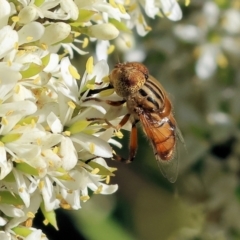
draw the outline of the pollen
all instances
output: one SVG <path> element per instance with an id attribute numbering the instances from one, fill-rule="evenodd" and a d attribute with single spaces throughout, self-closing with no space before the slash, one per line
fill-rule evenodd
<path id="1" fill-rule="evenodd" d="M 72 77 L 79 80 L 80 79 L 80 75 L 75 67 L 71 65 L 69 65 L 68 69 L 70 74 L 71 74 Z"/>
<path id="2" fill-rule="evenodd" d="M 94 191 L 94 194 L 100 194 L 102 192 L 103 186 L 101 185 L 99 186 L 98 187 L 96 191 Z"/>
<path id="3" fill-rule="evenodd" d="M 19 188 L 18 190 L 21 194 L 22 193 L 25 191 L 25 188 L 21 187 L 23 188 Z"/>
<path id="4" fill-rule="evenodd" d="M 31 36 L 29 36 L 25 39 L 29 42 L 33 40 L 33 37 Z"/>
<path id="5" fill-rule="evenodd" d="M 107 54 L 109 55 L 115 50 L 115 46 L 114 45 L 110 45 L 107 50 Z"/>
<path id="6" fill-rule="evenodd" d="M 93 70 L 93 57 L 92 56 L 88 58 L 86 65 L 86 70 L 88 74 L 92 74 Z"/>
<path id="7" fill-rule="evenodd" d="M 76 106 L 71 100 L 70 102 L 69 100 L 68 105 L 71 109 L 75 109 L 76 107 Z"/>
<path id="8" fill-rule="evenodd" d="M 17 93 L 18 94 L 20 90 L 20 86 L 18 85 L 17 84 L 14 88 L 15 93 Z"/>
<path id="9" fill-rule="evenodd" d="M 53 161 L 49 160 L 51 161 L 48 162 L 50 167 L 54 167 L 54 165 Z"/>
<path id="10" fill-rule="evenodd" d="M 0 141 L 0 147 L 4 147 L 4 143 Z"/>
<path id="11" fill-rule="evenodd" d="M 185 6 L 189 6 L 189 5 L 191 1 L 192 0 L 185 0 Z"/>
<path id="12" fill-rule="evenodd" d="M 123 5 L 121 4 L 117 4 L 118 8 L 119 9 L 121 13 L 125 14 L 126 12 L 126 11 Z"/>
<path id="13" fill-rule="evenodd" d="M 113 7 L 117 8 L 117 5 L 114 0 L 109 0 L 109 2 Z"/>
<path id="14" fill-rule="evenodd" d="M 59 149 L 56 145 L 53 149 L 53 151 L 56 155 L 58 153 Z"/>
<path id="15" fill-rule="evenodd" d="M 153 29 L 149 26 L 145 26 L 145 30 L 147 31 L 151 31 Z"/>
<path id="16" fill-rule="evenodd" d="M 93 154 L 94 154 L 95 149 L 95 145 L 92 143 L 90 143 L 89 148 L 90 153 Z"/>
<path id="17" fill-rule="evenodd" d="M 49 222 L 46 218 L 43 222 L 43 223 L 45 226 L 49 224 Z"/>
<path id="18" fill-rule="evenodd" d="M 42 141 L 39 137 L 36 141 L 39 146 L 42 144 Z"/>
<path id="19" fill-rule="evenodd" d="M 34 128 L 36 124 L 35 120 L 33 118 L 31 121 L 31 127 Z"/>
<path id="20" fill-rule="evenodd" d="M 126 46 L 129 48 L 133 47 L 132 46 L 132 42 L 130 41 L 125 41 Z"/>
<path id="21" fill-rule="evenodd" d="M 48 48 L 47 44 L 43 43 L 41 43 L 41 46 L 43 50 L 47 50 Z"/>
<path id="22" fill-rule="evenodd" d="M 9 110 L 6 114 L 6 116 L 11 116 L 12 115 L 14 111 L 13 110 Z"/>
<path id="23" fill-rule="evenodd" d="M 2 117 L 2 122 L 1 120 L 2 125 L 8 125 L 8 122 L 6 118 L 4 117 Z"/>
<path id="24" fill-rule="evenodd" d="M 82 48 L 86 48 L 87 47 L 89 43 L 89 39 L 86 37 L 83 39 Z"/>
<path id="25" fill-rule="evenodd" d="M 80 36 L 82 34 L 80 32 L 76 32 L 75 30 L 74 34 L 74 38 L 76 38 Z"/>
<path id="26" fill-rule="evenodd" d="M 10 19 L 14 22 L 18 22 L 20 20 L 18 16 L 14 16 Z"/>
<path id="27" fill-rule="evenodd" d="M 69 131 L 65 131 L 64 134 L 66 136 L 71 136 L 71 132 Z"/>
<path id="28" fill-rule="evenodd" d="M 96 168 L 91 171 L 92 174 L 96 174 L 99 173 L 100 169 L 99 171 L 99 168 Z"/>
<path id="29" fill-rule="evenodd" d="M 33 219 L 31 218 L 30 218 L 26 220 L 24 225 L 27 227 L 32 227 L 33 223 Z"/>
<path id="30" fill-rule="evenodd" d="M 12 61 L 8 60 L 7 62 L 8 66 L 12 66 Z"/>
<path id="31" fill-rule="evenodd" d="M 38 84 L 40 81 L 40 76 L 39 76 L 37 77 L 33 80 L 34 85 L 35 84 Z"/>
<path id="32" fill-rule="evenodd" d="M 91 198 L 87 195 L 83 196 L 82 197 L 81 195 L 80 200 L 85 201 L 89 200 Z"/>
<path id="33" fill-rule="evenodd" d="M 65 201 L 64 201 L 60 203 L 60 205 L 63 209 L 70 210 L 71 209 L 71 205 Z"/>
<path id="34" fill-rule="evenodd" d="M 105 180 L 106 184 L 109 184 L 110 182 L 110 176 L 108 175 L 107 174 L 106 181 Z"/>
<path id="35" fill-rule="evenodd" d="M 32 212 L 28 212 L 27 215 L 28 218 L 34 218 L 35 216 L 36 215 Z"/>
<path id="36" fill-rule="evenodd" d="M 45 186 L 44 181 L 40 181 L 38 186 L 41 191 L 44 187 Z"/>
<path id="37" fill-rule="evenodd" d="M 123 135 L 121 131 L 116 131 L 115 134 L 115 136 L 119 138 L 120 139 L 124 138 L 123 137 Z"/>

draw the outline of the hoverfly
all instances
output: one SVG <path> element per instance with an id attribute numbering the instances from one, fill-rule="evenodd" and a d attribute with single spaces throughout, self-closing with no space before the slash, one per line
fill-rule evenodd
<path id="1" fill-rule="evenodd" d="M 178 159 L 176 153 L 176 142 L 178 136 L 182 140 L 181 134 L 176 125 L 176 122 L 173 116 L 171 103 L 162 85 L 153 77 L 149 73 L 147 67 L 140 63 L 136 62 L 131 62 L 127 63 L 117 63 L 109 76 L 110 82 L 115 91 L 124 100 L 120 101 L 105 101 L 112 106 L 119 106 L 126 103 L 128 111 L 115 129 L 120 129 L 130 119 L 132 126 L 130 137 L 129 158 L 125 159 L 119 156 L 115 155 L 115 159 L 129 163 L 135 158 L 137 147 L 137 131 L 136 124 L 139 120 L 144 131 L 152 146 L 156 159 L 163 174 L 170 182 L 175 182 L 177 177 L 178 169 Z M 92 100 L 101 101 L 100 99 L 90 97 L 85 100 Z"/>

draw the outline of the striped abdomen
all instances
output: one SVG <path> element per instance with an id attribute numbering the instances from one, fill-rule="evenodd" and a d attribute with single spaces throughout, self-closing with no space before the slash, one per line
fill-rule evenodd
<path id="1" fill-rule="evenodd" d="M 157 121 L 161 121 L 162 118 L 167 117 L 168 117 L 171 112 L 172 109 L 171 104 L 168 98 L 166 93 L 161 85 L 156 79 L 151 76 L 149 76 L 144 85 L 134 94 L 128 97 L 127 102 L 130 112 L 134 112 L 138 115 L 142 113 L 143 112 L 153 118 L 153 120 Z M 138 111 L 140 112 L 136 112 L 136 110 Z"/>

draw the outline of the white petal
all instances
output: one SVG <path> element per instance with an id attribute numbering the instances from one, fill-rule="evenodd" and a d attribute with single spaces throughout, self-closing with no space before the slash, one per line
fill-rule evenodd
<path id="1" fill-rule="evenodd" d="M 159 11 L 159 10 L 155 5 L 155 0 L 146 0 L 145 3 L 145 4 L 144 8 L 146 13 L 149 17 L 154 18 L 155 16 Z"/>
<path id="2" fill-rule="evenodd" d="M 0 226 L 4 226 L 7 222 L 7 220 L 1 217 L 0 218 Z M 1 239 L 1 238 L 0 237 L 0 239 Z"/>
<path id="3" fill-rule="evenodd" d="M 21 101 L 19 102 L 14 102 L 2 104 L 0 108 L 0 116 L 4 116 L 6 113 L 11 112 L 20 112 L 22 115 L 23 116 L 29 115 L 34 113 L 37 109 L 36 105 L 33 102 L 29 101 Z"/>
<path id="4" fill-rule="evenodd" d="M 80 204 L 80 191 L 78 190 L 73 191 L 69 191 L 65 189 L 62 189 L 61 192 L 61 194 L 66 201 L 70 204 L 72 208 L 76 210 L 80 208 L 81 207 Z"/>
<path id="5" fill-rule="evenodd" d="M 108 143 L 107 142 L 92 135 L 90 135 L 83 133 L 79 133 L 72 136 L 71 135 L 71 139 L 75 142 L 80 144 L 84 149 L 97 156 L 108 158 L 112 157 L 112 149 Z"/>
<path id="6" fill-rule="evenodd" d="M 71 65 L 69 58 L 66 57 L 62 59 L 61 64 L 61 72 L 65 85 L 66 83 L 67 88 L 59 88 L 59 89 L 65 96 L 70 97 L 73 101 L 77 102 L 78 100 L 78 87 L 76 79 L 71 74 L 69 69 Z"/>
<path id="7" fill-rule="evenodd" d="M 11 217 L 22 217 L 26 214 L 23 211 L 23 210 L 13 206 L 14 205 L 5 204 L 1 204 L 0 207 L 0 209 L 6 216 Z"/>
<path id="8" fill-rule="evenodd" d="M 218 49 L 213 46 L 207 46 L 202 49 L 202 52 L 197 62 L 196 67 L 196 72 L 199 78 L 202 79 L 207 79 L 213 75 L 216 70 L 217 67 L 216 58 L 218 51 Z"/>
<path id="9" fill-rule="evenodd" d="M 188 24 L 189 25 L 183 24 L 178 24 L 174 29 L 174 33 L 182 40 L 187 41 L 185 42 L 197 43 L 201 41 L 202 41 L 203 37 L 203 31 L 198 27 L 197 26 Z"/>
<path id="10" fill-rule="evenodd" d="M 37 230 L 35 230 L 31 233 L 25 238 L 23 239 L 28 240 L 43 240 L 42 236 L 43 234 L 41 230 L 35 229 Z"/>
<path id="11" fill-rule="evenodd" d="M 112 185 L 102 184 L 104 183 L 99 183 L 96 185 L 93 183 L 89 184 L 88 186 L 92 191 L 96 191 L 101 184 L 102 188 L 102 192 L 101 190 L 100 194 L 111 194 L 117 191 L 118 189 L 118 185 L 116 184 Z"/>
<path id="12" fill-rule="evenodd" d="M 30 22 L 31 22 L 37 18 L 38 14 L 36 7 L 32 6 L 27 6 L 23 8 L 22 8 L 19 13 L 18 18 L 19 16 L 19 22 L 25 24 L 29 23 Z"/>
<path id="13" fill-rule="evenodd" d="M 93 72 L 92 74 L 89 74 L 88 78 L 91 79 L 92 79 L 94 75 L 96 78 L 95 77 L 95 82 L 98 83 L 102 82 L 103 77 L 106 77 L 109 73 L 109 67 L 106 61 L 105 60 L 101 60 L 96 63 L 94 67 Z"/>
<path id="14" fill-rule="evenodd" d="M 25 43 L 28 43 L 33 42 L 38 40 L 43 36 L 45 29 L 42 24 L 41 24 L 37 22 L 32 22 L 30 23 L 25 25 L 18 31 L 19 41 L 19 45 L 21 45 Z"/>
<path id="15" fill-rule="evenodd" d="M 109 41 L 103 40 L 98 40 L 96 46 L 96 55 L 98 60 L 107 60 L 108 58 L 107 50 L 110 44 L 109 45 Z"/>
<path id="16" fill-rule="evenodd" d="M 180 7 L 176 0 L 160 0 L 161 2 L 161 7 L 163 12 L 169 19 L 173 21 L 177 21 L 181 19 L 182 17 L 182 12 Z"/>
<path id="17" fill-rule="evenodd" d="M 74 147 L 71 139 L 66 137 L 64 139 L 64 136 L 61 142 L 60 153 L 60 154 L 62 157 L 62 166 L 65 170 L 69 170 L 73 168 L 77 163 L 78 159 L 77 154 L 75 147 Z"/>
<path id="18" fill-rule="evenodd" d="M 52 112 L 47 116 L 47 122 L 50 128 L 53 133 L 61 133 L 63 131 L 63 127 L 58 117 Z"/>
<path id="19" fill-rule="evenodd" d="M 51 148 L 61 142 L 61 141 L 63 137 L 62 135 L 58 134 L 49 134 L 46 136 L 44 136 L 44 141 L 42 143 L 42 148 Z"/>
<path id="20" fill-rule="evenodd" d="M 7 25 L 8 19 L 10 15 L 10 12 L 11 8 L 9 2 L 5 0 L 0 0 L 0 7 L 1 5 L 0 10 L 0 30 L 3 27 Z"/>
<path id="21" fill-rule="evenodd" d="M 27 187 L 23 174 L 14 169 L 12 170 L 14 171 L 12 171 L 14 175 L 16 182 L 18 190 L 18 193 L 21 198 L 23 201 L 26 207 L 29 207 L 30 203 L 30 196 L 28 192 L 27 191 Z"/>
<path id="22" fill-rule="evenodd" d="M 88 28 L 88 33 L 90 37 L 92 37 L 96 38 L 100 40 L 112 40 L 116 38 L 119 34 L 119 30 L 112 24 L 108 23 L 102 23 L 104 24 L 99 24 L 93 25 Z"/>
<path id="23" fill-rule="evenodd" d="M 77 20 L 79 12 L 78 8 L 75 3 L 71 0 L 63 0 L 65 1 L 61 1 L 60 5 L 63 10 L 71 16 L 69 17 L 73 20 Z"/>
<path id="24" fill-rule="evenodd" d="M 15 45 L 18 41 L 18 35 L 16 31 L 14 30 L 9 26 L 4 26 L 0 31 L 0 47 L 1 45 L 0 52 L 0 59 L 4 57 L 5 57 L 6 54 L 13 49 L 14 49 Z"/>
<path id="25" fill-rule="evenodd" d="M 55 69 L 57 69 L 59 61 L 59 55 L 54 53 L 52 53 L 51 55 L 50 53 L 50 58 L 48 64 L 43 70 L 45 72 L 50 73 L 54 72 Z"/>
<path id="26" fill-rule="evenodd" d="M 70 33 L 71 29 L 70 25 L 62 22 L 58 22 L 50 25 L 46 27 L 45 32 L 43 36 L 40 40 L 40 42 L 48 45 L 49 46 L 59 42 L 65 39 Z"/>
<path id="27" fill-rule="evenodd" d="M 44 180 L 44 185 L 42 189 L 42 194 L 46 210 L 46 211 L 50 211 L 56 209 L 59 205 L 59 200 L 56 198 L 53 186 L 53 184 L 48 177 L 45 177 Z"/>
<path id="28" fill-rule="evenodd" d="M 11 172 L 12 168 L 12 164 L 10 160 L 8 163 L 6 156 L 6 151 L 4 146 L 0 146 L 0 180 L 1 180 L 7 175 Z"/>
<path id="29" fill-rule="evenodd" d="M 0 231 L 0 239 L 3 240 L 11 240 L 12 239 L 10 233 L 6 232 Z"/>

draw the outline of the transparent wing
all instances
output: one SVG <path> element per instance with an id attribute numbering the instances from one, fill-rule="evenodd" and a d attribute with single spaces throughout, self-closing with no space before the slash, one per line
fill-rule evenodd
<path id="1" fill-rule="evenodd" d="M 176 181 L 178 173 L 178 157 L 176 149 L 177 133 L 177 129 L 175 126 L 175 121 L 172 115 L 170 115 L 170 118 L 165 118 L 164 121 L 156 126 L 152 124 L 147 115 L 143 114 L 139 116 L 145 133 L 150 141 L 154 151 L 158 164 L 163 175 L 172 183 Z"/>

